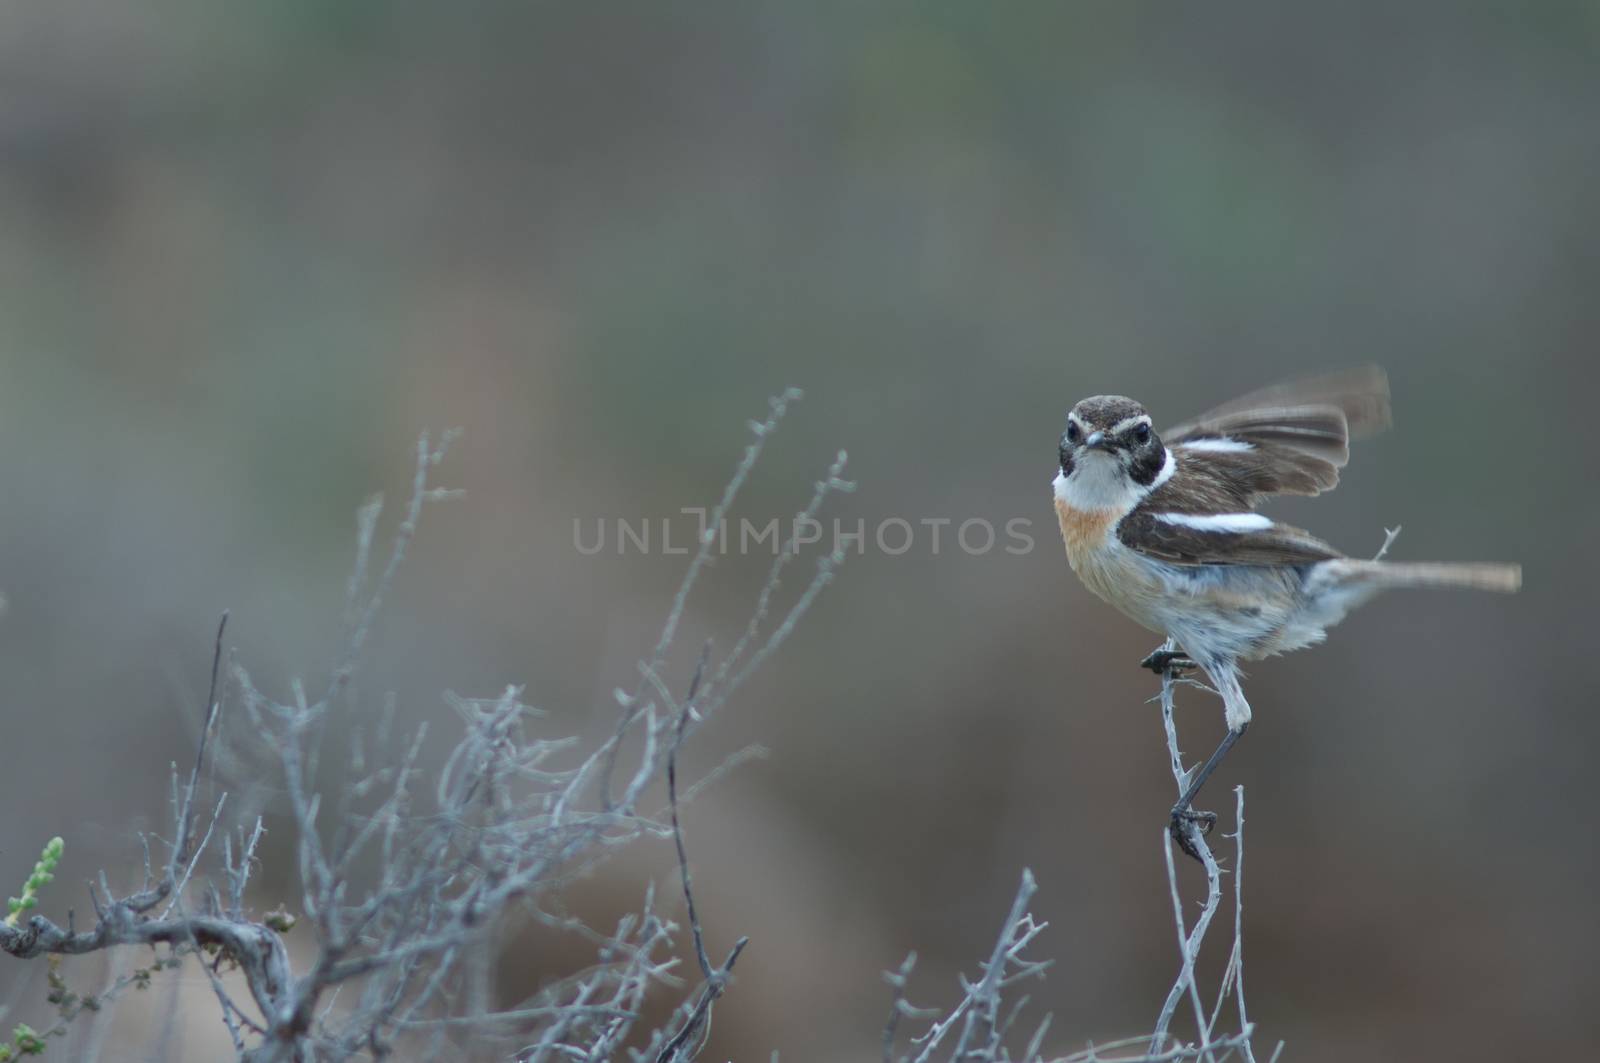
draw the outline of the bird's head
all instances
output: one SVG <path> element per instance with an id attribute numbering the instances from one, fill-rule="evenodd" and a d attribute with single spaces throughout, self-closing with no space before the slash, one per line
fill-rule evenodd
<path id="1" fill-rule="evenodd" d="M 1057 493 L 1077 508 L 1130 509 L 1170 474 L 1168 454 L 1152 424 L 1152 419 L 1140 403 L 1122 396 L 1100 395 L 1081 400 L 1067 414 L 1067 425 L 1059 440 L 1060 474 L 1057 479 Z"/>

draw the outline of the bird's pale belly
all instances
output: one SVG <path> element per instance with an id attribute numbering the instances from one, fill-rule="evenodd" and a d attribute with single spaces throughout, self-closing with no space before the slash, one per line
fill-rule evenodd
<path id="1" fill-rule="evenodd" d="M 1176 639 L 1188 652 L 1251 659 L 1293 647 L 1276 645 L 1295 606 L 1298 577 L 1291 569 L 1251 566 L 1176 565 L 1148 558 L 1124 546 L 1115 535 L 1117 512 L 1076 510 L 1057 498 L 1056 507 L 1070 565 L 1088 589 L 1145 628 Z"/>

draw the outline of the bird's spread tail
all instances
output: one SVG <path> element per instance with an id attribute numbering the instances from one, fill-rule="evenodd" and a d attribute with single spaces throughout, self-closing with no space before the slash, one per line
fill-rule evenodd
<path id="1" fill-rule="evenodd" d="M 1521 566 L 1513 563 L 1479 562 L 1398 562 L 1349 560 L 1336 562 L 1343 570 L 1340 574 L 1345 582 L 1370 585 L 1376 588 L 1397 587 L 1459 588 L 1509 593 L 1519 591 L 1521 584 Z"/>

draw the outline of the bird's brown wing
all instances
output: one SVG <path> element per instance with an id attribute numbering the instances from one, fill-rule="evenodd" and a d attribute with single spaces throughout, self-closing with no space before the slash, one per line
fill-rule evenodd
<path id="1" fill-rule="evenodd" d="M 1349 456 L 1348 441 L 1376 434 L 1392 422 L 1387 376 L 1380 367 L 1371 366 L 1334 374 L 1271 386 L 1241 397 L 1161 433 L 1162 440 L 1182 458 L 1200 459 L 1213 474 L 1229 478 L 1248 499 L 1273 494 L 1316 494 L 1334 487 Z"/>
<path id="2" fill-rule="evenodd" d="M 1179 565 L 1299 565 L 1343 557 L 1337 550 L 1304 530 L 1285 524 L 1267 521 L 1263 526 L 1231 530 L 1227 526 L 1199 527 L 1162 520 L 1157 511 L 1141 507 L 1118 523 L 1117 536 L 1124 545 L 1146 556 Z M 1231 514 L 1222 516 L 1243 517 L 1247 514 Z"/>

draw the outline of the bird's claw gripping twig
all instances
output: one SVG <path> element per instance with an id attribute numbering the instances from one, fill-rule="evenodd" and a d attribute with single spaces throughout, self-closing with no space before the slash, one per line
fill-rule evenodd
<path id="1" fill-rule="evenodd" d="M 1208 836 L 1217 822 L 1217 815 L 1213 812 L 1195 810 L 1185 805 L 1178 805 L 1173 808 L 1171 814 L 1170 831 L 1173 838 L 1185 853 L 1196 860 L 1204 863 L 1204 859 L 1190 835 L 1191 830 L 1197 830 L 1201 836 Z"/>
<path id="2" fill-rule="evenodd" d="M 1140 667 L 1147 669 L 1159 675 L 1171 675 L 1175 678 L 1181 677 L 1183 674 L 1197 669 L 1198 665 L 1181 650 L 1171 650 L 1159 648 L 1145 657 L 1140 663 Z"/>

